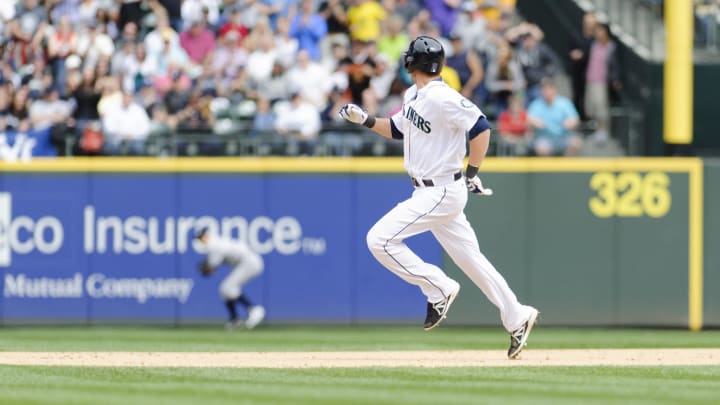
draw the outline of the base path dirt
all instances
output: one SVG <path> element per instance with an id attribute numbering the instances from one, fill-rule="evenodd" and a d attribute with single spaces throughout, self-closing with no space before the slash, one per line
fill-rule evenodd
<path id="1" fill-rule="evenodd" d="M 527 349 L 518 360 L 508 360 L 503 351 L 381 351 L 359 352 L 215 352 L 211 353 L 195 352 L 0 352 L 0 364 L 9 365 L 115 367 L 194 367 L 267 368 L 392 367 L 478 367 L 521 366 L 645 366 L 720 365 L 720 349 L 657 349 L 531 350 Z"/>

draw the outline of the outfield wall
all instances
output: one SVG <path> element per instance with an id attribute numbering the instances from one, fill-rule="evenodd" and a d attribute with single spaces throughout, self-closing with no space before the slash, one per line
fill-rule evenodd
<path id="1" fill-rule="evenodd" d="M 379 217 L 411 193 L 412 188 L 399 159 L 195 159 L 181 160 L 131 159 L 76 159 L 0 165 L 0 266 L 3 270 L 0 316 L 4 322 L 49 321 L 90 323 L 121 320 L 179 323 L 221 319 L 225 316 L 217 291 L 221 275 L 204 280 L 195 269 L 202 256 L 192 240 L 193 230 L 203 225 L 245 240 L 266 258 L 266 273 L 248 286 L 246 294 L 267 307 L 269 320 L 277 322 L 416 322 L 424 316 L 423 298 L 417 289 L 404 283 L 377 264 L 365 248 L 365 233 Z M 497 194 L 490 198 L 471 198 L 467 211 L 487 256 L 501 269 L 522 300 L 540 307 L 545 323 L 581 325 L 669 325 L 699 327 L 703 321 L 702 271 L 703 267 L 703 165 L 695 159 L 499 159 L 486 162 L 483 179 Z M 446 257 L 431 236 L 425 235 L 407 241 L 425 260 L 443 265 L 465 285 L 448 321 L 457 324 L 498 324 L 497 312 Z M 717 300 L 705 294 L 711 322 L 720 324 Z M 708 236 L 720 234 L 715 211 L 710 209 L 707 219 L 713 221 Z M 720 168 L 705 167 L 706 180 L 720 175 Z M 706 262 L 717 268 L 718 260 L 710 248 Z M 718 192 L 712 188 L 704 204 L 713 204 Z"/>

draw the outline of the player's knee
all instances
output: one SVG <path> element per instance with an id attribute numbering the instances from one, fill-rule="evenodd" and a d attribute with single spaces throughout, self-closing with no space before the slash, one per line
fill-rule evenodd
<path id="1" fill-rule="evenodd" d="M 248 262 L 248 264 L 250 268 L 250 274 L 254 277 L 260 275 L 264 270 L 264 263 L 262 259 L 263 258 L 258 257 Z"/>
<path id="2" fill-rule="evenodd" d="M 219 289 L 219 293 L 221 297 L 225 300 L 232 300 L 236 299 L 240 294 L 239 288 L 236 288 L 228 283 L 221 283 Z"/>
<path id="3" fill-rule="evenodd" d="M 376 227 L 372 227 L 366 236 L 366 242 L 369 250 L 374 254 L 383 252 L 385 244 Z"/>

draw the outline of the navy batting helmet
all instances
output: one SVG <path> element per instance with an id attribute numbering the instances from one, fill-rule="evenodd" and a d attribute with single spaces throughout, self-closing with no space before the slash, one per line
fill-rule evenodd
<path id="1" fill-rule="evenodd" d="M 404 54 L 404 66 L 409 73 L 418 70 L 430 74 L 437 74 L 441 71 L 444 60 L 444 51 L 440 42 L 432 37 L 426 36 L 419 36 L 411 42 L 408 49 Z"/>

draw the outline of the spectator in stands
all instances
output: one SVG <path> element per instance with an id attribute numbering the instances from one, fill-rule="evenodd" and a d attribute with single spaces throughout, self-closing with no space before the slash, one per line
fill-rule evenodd
<path id="1" fill-rule="evenodd" d="M 373 100 L 372 96 L 368 91 L 371 79 L 376 73 L 376 68 L 377 64 L 372 53 L 373 43 L 365 43 L 358 41 L 353 41 L 350 55 L 340 63 L 344 65 L 348 75 L 348 87 L 352 102 L 363 106 L 369 113 L 374 114 L 378 105 L 370 104 Z"/>
<path id="2" fill-rule="evenodd" d="M 273 67 L 270 78 L 257 83 L 255 94 L 250 93 L 249 95 L 256 98 L 269 100 L 272 103 L 284 100 L 286 100 L 289 95 L 290 83 L 286 73 L 285 68 L 282 64 L 276 61 Z"/>
<path id="3" fill-rule="evenodd" d="M 477 3 L 472 1 L 462 3 L 461 12 L 453 29 L 452 34 L 459 36 L 465 49 L 471 49 L 478 51 L 482 49 L 482 43 L 487 40 L 486 29 L 487 24 L 481 13 L 477 11 L 478 7 Z"/>
<path id="4" fill-rule="evenodd" d="M 98 69 L 96 72 L 98 79 L 97 80 L 101 82 L 99 85 L 101 89 L 101 96 L 96 108 L 101 118 L 106 114 L 106 112 L 118 105 L 122 103 L 122 95 L 121 86 L 119 78 L 110 76 L 106 76 L 102 70 Z"/>
<path id="5" fill-rule="evenodd" d="M 205 63 L 207 58 L 212 55 L 215 45 L 215 40 L 214 33 L 206 27 L 205 22 L 201 19 L 195 19 L 191 21 L 189 30 L 183 32 L 180 36 L 180 44 L 187 53 L 191 61 L 201 65 Z"/>
<path id="6" fill-rule="evenodd" d="M 261 82 L 268 79 L 271 75 L 273 67 L 277 59 L 277 52 L 274 46 L 274 39 L 272 36 L 264 35 L 257 38 L 257 47 L 254 51 L 250 53 L 247 63 L 247 74 L 249 79 L 256 85 Z"/>
<path id="7" fill-rule="evenodd" d="M 10 37 L 9 33 L 7 32 L 7 28 L 9 24 L 15 16 L 16 9 L 16 5 L 14 1 L 6 1 L 4 2 L 0 2 L 0 44 L 4 44 Z M 4 50 L 0 49 L 0 53 Z"/>
<path id="8" fill-rule="evenodd" d="M 297 147 L 299 154 L 312 155 L 314 151 L 314 145 L 320 132 L 321 126 L 320 114 L 314 105 L 308 102 L 304 101 L 299 92 L 293 91 L 290 96 L 290 102 L 286 102 L 279 104 L 276 111 L 277 117 L 275 123 L 276 130 L 287 137 L 292 148 Z"/>
<path id="9" fill-rule="evenodd" d="M 215 123 L 215 119 L 210 109 L 210 103 L 215 95 L 214 89 L 207 89 L 204 91 L 197 89 L 190 93 L 185 114 L 180 125 L 185 129 L 191 129 L 208 130 L 212 128 Z"/>
<path id="10" fill-rule="evenodd" d="M 214 27 L 218 24 L 220 15 L 219 14 L 219 4 L 218 0 L 183 0 L 181 8 L 181 14 L 184 26 L 183 27 L 184 30 L 190 29 L 193 23 L 197 21 L 199 16 L 206 15 L 206 22 L 210 27 Z"/>
<path id="11" fill-rule="evenodd" d="M 227 19 L 218 32 L 218 36 L 222 38 L 230 32 L 236 32 L 240 43 L 247 37 L 250 31 L 243 23 L 242 15 L 240 7 L 231 7 L 231 10 Z"/>
<path id="12" fill-rule="evenodd" d="M 516 52 L 517 59 L 521 66 L 526 82 L 528 103 L 540 96 L 540 85 L 543 78 L 555 76 L 559 71 L 561 66 L 558 58 L 554 52 L 545 43 L 541 42 L 543 37 L 543 33 L 537 26 L 530 24 L 526 24 L 526 32 L 522 33 L 519 38 L 520 44 Z"/>
<path id="13" fill-rule="evenodd" d="M 73 103 L 60 99 L 58 90 L 51 86 L 45 90 L 42 98 L 31 103 L 28 112 L 32 130 L 36 132 L 48 131 L 51 141 L 58 146 L 64 146 L 65 134 L 75 124 L 72 119 Z"/>
<path id="14" fill-rule="evenodd" d="M 180 32 L 182 29 L 182 11 L 181 7 L 184 0 L 159 0 L 159 4 L 166 10 L 167 19 L 169 19 L 169 24 L 176 32 Z M 156 13 L 157 17 L 157 8 L 153 6 L 153 9 Z M 151 1 L 151 6 L 155 2 Z"/>
<path id="15" fill-rule="evenodd" d="M 348 50 L 342 43 L 334 43 L 331 47 L 331 54 L 325 61 L 323 65 L 327 72 L 330 72 L 330 76 L 328 80 L 328 89 L 336 89 L 339 91 L 345 92 L 348 88 L 348 71 L 347 67 L 349 66 L 348 59 Z"/>
<path id="16" fill-rule="evenodd" d="M 129 72 L 136 66 L 135 45 L 133 42 L 125 42 L 119 52 L 114 54 L 111 61 L 111 71 L 113 75 L 122 79 L 123 80 L 122 84 L 123 88 L 129 88 L 134 78 L 129 77 Z"/>
<path id="17" fill-rule="evenodd" d="M 43 7 L 38 0 L 19 0 L 15 14 L 16 18 L 10 21 L 8 25 L 8 31 L 11 39 L 7 53 L 9 61 L 17 68 L 21 66 L 33 63 L 35 59 L 43 57 L 41 43 L 44 37 L 47 26 L 46 22 L 48 17 L 46 8 Z"/>
<path id="18" fill-rule="evenodd" d="M 260 132 L 268 132 L 274 130 L 276 118 L 271 108 L 270 100 L 263 98 L 259 98 L 257 101 L 257 111 L 253 119 L 252 134 L 256 135 Z"/>
<path id="19" fill-rule="evenodd" d="M 331 44 L 338 43 L 348 45 L 349 32 L 347 14 L 347 8 L 345 2 L 341 0 L 326 0 L 321 2 L 318 11 L 321 16 L 325 19 L 327 28 L 327 34 L 323 43 L 323 55 L 329 54 Z"/>
<path id="20" fill-rule="evenodd" d="M 587 69 L 591 46 L 595 36 L 595 28 L 597 24 L 597 19 L 593 13 L 587 13 L 583 16 L 582 27 L 582 31 L 573 39 L 569 55 L 571 62 L 571 73 L 573 96 L 573 102 L 582 120 L 586 120 L 587 116 L 585 112 L 585 97 Z"/>
<path id="21" fill-rule="evenodd" d="M 98 63 L 100 59 L 111 58 L 115 51 L 115 45 L 111 37 L 107 34 L 106 25 L 96 21 L 90 24 L 87 28 L 76 31 L 78 38 L 76 48 L 76 54 L 82 58 L 84 62 L 84 66 L 88 66 L 95 67 Z"/>
<path id="22" fill-rule="evenodd" d="M 126 43 L 135 43 L 139 41 L 138 25 L 134 22 L 128 22 L 124 27 L 121 33 L 121 37 L 114 39 L 120 48 Z"/>
<path id="23" fill-rule="evenodd" d="M 99 5 L 97 0 L 82 0 L 78 6 L 77 11 L 77 18 L 76 24 L 80 26 L 87 26 L 91 24 L 95 21 Z"/>
<path id="24" fill-rule="evenodd" d="M 325 19 L 319 14 L 315 12 L 313 0 L 302 0 L 299 13 L 291 22 L 289 30 L 289 36 L 298 40 L 298 49 L 306 51 L 313 60 L 319 60 L 321 57 L 321 52 L 320 43 L 327 33 L 327 27 Z"/>
<path id="25" fill-rule="evenodd" d="M 378 40 L 377 45 L 378 53 L 386 55 L 389 63 L 394 67 L 399 63 L 404 52 L 409 42 L 408 36 L 403 32 L 404 22 L 402 18 L 396 15 L 391 16 L 385 21 L 383 33 Z"/>
<path id="26" fill-rule="evenodd" d="M 450 66 L 444 66 L 440 74 L 441 79 L 451 88 L 456 91 L 460 92 L 462 88 L 460 78 L 456 70 Z"/>
<path id="27" fill-rule="evenodd" d="M 59 92 L 56 88 L 51 86 L 45 90 L 41 99 L 31 103 L 29 110 L 29 117 L 33 130 L 40 131 L 45 130 L 58 125 L 65 125 L 72 116 L 73 108 L 72 104 L 67 101 L 60 99 Z"/>
<path id="28" fill-rule="evenodd" d="M 30 90 L 30 97 L 34 99 L 41 97 L 45 89 L 54 85 L 54 81 L 51 68 L 47 67 L 44 59 L 39 58 L 34 61 L 32 65 L 24 66 L 25 73 L 22 77 L 21 81 L 21 85 L 27 85 Z"/>
<path id="29" fill-rule="evenodd" d="M 351 40 L 356 41 L 364 42 L 371 41 L 375 41 L 380 37 L 381 31 L 381 22 L 388 16 L 385 10 L 377 1 L 371 0 L 353 0 L 353 5 L 348 10 L 347 17 Z"/>
<path id="30" fill-rule="evenodd" d="M 165 42 L 169 42 L 172 47 L 180 47 L 180 38 L 176 32 L 171 28 L 169 22 L 164 14 L 161 14 L 156 16 L 157 20 L 156 25 L 154 29 L 146 34 L 143 40 L 148 54 L 153 58 L 162 53 L 165 46 Z"/>
<path id="31" fill-rule="evenodd" d="M 212 56 L 212 69 L 217 79 L 219 80 L 221 88 L 227 88 L 231 86 L 232 81 L 242 73 L 248 61 L 249 56 L 246 49 L 240 45 L 241 38 L 239 32 L 234 30 L 228 30 L 220 39 L 219 44 Z"/>
<path id="32" fill-rule="evenodd" d="M 126 91 L 122 96 L 122 102 L 118 105 L 114 105 L 109 108 L 102 120 L 104 138 L 103 153 L 110 155 L 117 155 L 125 147 L 128 154 L 140 155 L 144 154 L 144 144 L 150 130 L 150 120 L 145 109 L 134 101 L 132 93 Z"/>
<path id="33" fill-rule="evenodd" d="M 184 80 L 184 75 L 179 71 L 172 72 L 172 82 L 170 90 L 164 95 L 164 105 L 168 115 L 168 123 L 171 128 L 176 128 L 188 118 L 192 113 L 191 109 L 189 105 L 191 95 L 191 91 L 189 87 L 189 81 Z"/>
<path id="34" fill-rule="evenodd" d="M 119 30 L 123 32 L 128 24 L 133 24 L 136 28 L 140 25 L 143 15 L 143 8 L 142 0 L 122 0 L 121 3 L 117 18 Z"/>
<path id="35" fill-rule="evenodd" d="M 422 10 L 421 2 L 417 0 L 385 0 L 383 4 L 393 3 L 393 14 L 400 17 L 404 21 L 409 21 L 415 16 Z M 410 35 L 407 36 L 415 38 Z"/>
<path id="36" fill-rule="evenodd" d="M 446 66 L 452 67 L 458 74 L 461 86 L 461 94 L 465 97 L 472 100 L 480 100 L 479 94 L 477 94 L 484 76 L 484 70 L 480 59 L 474 50 L 465 48 L 459 34 L 451 32 L 450 36 L 452 47 L 452 52 L 451 56 L 446 57 Z"/>
<path id="37" fill-rule="evenodd" d="M 128 76 L 132 79 L 130 87 L 134 89 L 134 91 L 138 91 L 144 83 L 151 82 L 158 70 L 156 59 L 148 57 L 144 43 L 138 43 L 135 47 L 135 56 L 132 64 L 128 67 L 127 72 Z"/>
<path id="38" fill-rule="evenodd" d="M 99 120 L 98 105 L 101 95 L 100 93 L 101 89 L 96 80 L 95 71 L 90 67 L 86 67 L 83 71 L 81 81 L 79 86 L 72 91 L 72 99 L 76 107 L 72 116 L 76 122 L 76 127 L 77 135 L 83 131 L 87 123 Z"/>
<path id="39" fill-rule="evenodd" d="M 7 119 L 10 113 L 10 108 L 12 103 L 11 90 L 11 83 L 5 81 L 0 78 L 0 133 L 7 129 Z"/>
<path id="40" fill-rule="evenodd" d="M 31 129 L 31 125 L 29 117 L 28 105 L 29 97 L 29 90 L 27 86 L 23 86 L 18 88 L 17 88 L 12 98 L 12 103 L 10 107 L 5 121 L 7 129 L 15 130 L 19 132 L 26 132 Z"/>
<path id="41" fill-rule="evenodd" d="M 159 124 L 165 124 L 167 121 L 166 116 L 159 120 L 156 113 L 160 111 L 166 112 L 164 104 L 164 100 L 159 97 L 157 92 L 150 81 L 147 81 L 142 84 L 136 97 L 137 103 L 143 107 L 152 120 Z"/>
<path id="42" fill-rule="evenodd" d="M 528 138 L 530 134 L 528 118 L 522 98 L 518 95 L 512 95 L 509 100 L 509 105 L 508 109 L 501 113 L 498 118 L 497 129 L 500 136 L 499 155 L 521 155 L 525 154 Z"/>
<path id="43" fill-rule="evenodd" d="M 432 20 L 437 23 L 443 36 L 447 36 L 452 31 L 457 19 L 462 1 L 460 0 L 425 0 L 424 5 L 430 12 Z"/>
<path id="44" fill-rule="evenodd" d="M 177 43 L 173 43 L 172 35 L 163 35 L 163 50 L 155 56 L 156 68 L 155 76 L 162 76 L 168 74 L 172 66 L 188 66 L 191 62 L 189 57 L 185 50 Z"/>
<path id="45" fill-rule="evenodd" d="M 568 155 L 577 155 L 581 147 L 581 139 L 572 133 L 579 125 L 579 116 L 571 101 L 565 97 L 558 95 L 554 84 L 551 79 L 542 79 L 541 88 L 542 96 L 531 102 L 528 111 L 528 119 L 531 126 L 534 130 L 534 138 L 531 146 L 537 156 Z"/>
<path id="46" fill-rule="evenodd" d="M 299 93 L 303 101 L 314 105 L 318 111 L 324 109 L 327 103 L 327 94 L 331 90 L 330 73 L 318 62 L 311 60 L 309 52 L 302 50 L 297 53 L 296 65 L 287 71 L 289 85 Z"/>
<path id="47" fill-rule="evenodd" d="M 275 37 L 275 48 L 277 51 L 277 57 L 279 62 L 282 63 L 285 68 L 289 68 L 295 63 L 296 55 L 299 49 L 299 43 L 297 39 L 291 36 L 290 31 L 290 22 L 285 18 L 281 18 L 277 20 L 277 33 Z"/>
<path id="48" fill-rule="evenodd" d="M 594 135 L 596 140 L 602 142 L 608 139 L 610 98 L 609 93 L 610 89 L 618 90 L 622 87 L 619 74 L 619 68 L 616 56 L 616 46 L 610 38 L 609 27 L 605 24 L 598 24 L 595 29 L 595 39 L 591 45 L 587 68 L 587 79 L 585 99 L 585 110 L 588 117 L 596 121 L 597 125 L 597 130 Z"/>
<path id="49" fill-rule="evenodd" d="M 489 99 L 493 106 L 495 113 L 500 113 L 507 108 L 509 97 L 514 93 L 524 92 L 526 83 L 521 66 L 513 59 L 512 49 L 508 43 L 502 43 L 497 52 L 497 56 L 488 66 L 486 78 L 486 83 L 490 98 Z"/>
<path id="50" fill-rule="evenodd" d="M 65 86 L 67 70 L 65 60 L 75 51 L 77 40 L 75 33 L 73 31 L 69 16 L 64 16 L 59 19 L 56 31 L 49 37 L 47 46 L 48 56 L 51 62 L 54 78 L 54 84 L 60 92 L 61 97 L 65 95 Z"/>

